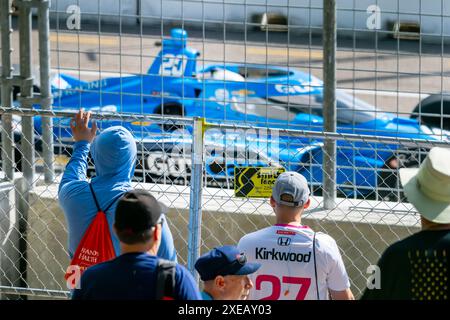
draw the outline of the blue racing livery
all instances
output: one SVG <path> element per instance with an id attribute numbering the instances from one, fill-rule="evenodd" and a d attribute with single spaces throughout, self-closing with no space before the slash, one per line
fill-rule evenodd
<path id="1" fill-rule="evenodd" d="M 263 65 L 235 64 L 211 65 L 201 69 L 197 68 L 198 51 L 187 46 L 187 32 L 181 29 L 173 29 L 170 38 L 162 40 L 161 50 L 146 74 L 105 78 L 90 82 L 84 82 L 65 74 L 58 74 L 52 80 L 55 110 L 77 110 L 82 107 L 87 110 L 131 114 L 150 114 L 163 115 L 169 119 L 174 116 L 203 117 L 211 123 L 251 124 L 260 128 L 272 128 L 323 131 L 323 82 L 310 74 L 294 69 Z M 231 187 L 234 167 L 251 165 L 258 166 L 280 166 L 300 172 L 320 191 L 322 177 L 323 139 L 291 137 L 273 130 L 253 130 L 247 131 L 210 129 L 205 134 L 207 179 Z M 339 140 L 337 144 L 337 177 L 338 191 L 348 195 L 370 195 L 376 187 L 390 189 L 397 184 L 395 172 L 400 166 L 415 166 L 420 163 L 422 151 L 413 145 L 409 146 Z M 104 120 L 99 124 L 103 128 L 121 123 L 132 131 L 141 147 L 141 160 L 136 171 L 152 177 L 153 181 L 164 181 L 161 177 L 186 180 L 190 173 L 190 154 L 191 136 L 183 131 L 193 129 L 167 125 L 162 126 L 149 122 L 125 122 Z M 419 124 L 418 120 L 398 117 L 391 113 L 383 111 L 338 89 L 336 99 L 338 132 L 358 134 L 433 140 L 444 139 L 442 133 Z M 54 119 L 55 139 L 65 144 L 71 144 L 70 119 Z M 41 134 L 40 117 L 36 117 L 35 126 L 37 133 Z"/>

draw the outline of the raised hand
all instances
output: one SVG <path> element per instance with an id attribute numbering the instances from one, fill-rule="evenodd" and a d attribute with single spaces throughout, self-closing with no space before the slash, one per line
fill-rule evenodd
<path id="1" fill-rule="evenodd" d="M 91 115 L 90 111 L 86 112 L 82 109 L 80 109 L 76 116 L 71 120 L 70 124 L 72 132 L 73 138 L 76 142 L 79 141 L 88 141 L 90 144 L 96 136 L 97 126 L 96 121 L 92 121 L 92 128 L 88 127 L 89 120 Z"/>

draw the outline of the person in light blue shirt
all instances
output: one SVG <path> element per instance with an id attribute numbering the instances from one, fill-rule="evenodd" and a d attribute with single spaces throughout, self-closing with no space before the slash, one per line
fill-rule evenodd
<path id="1" fill-rule="evenodd" d="M 110 208 L 105 213 L 107 218 L 116 255 L 121 255 L 119 241 L 113 231 L 114 216 L 117 200 L 126 192 L 132 189 L 131 180 L 133 176 L 137 157 L 137 149 L 135 140 L 130 132 L 122 126 L 109 127 L 96 136 L 97 127 L 94 121 L 91 128 L 88 127 L 90 113 L 80 110 L 71 123 L 72 134 L 75 141 L 71 158 L 66 167 L 59 186 L 58 195 L 60 205 L 64 213 L 68 228 L 68 249 L 71 259 L 85 232 L 97 214 L 97 208 L 89 187 L 90 182 L 99 203 L 100 208 Z M 172 235 L 167 222 L 163 224 L 161 244 L 157 253 L 158 257 L 176 262 L 177 258 Z M 87 178 L 88 156 L 90 151 L 97 175 L 89 182 Z"/>

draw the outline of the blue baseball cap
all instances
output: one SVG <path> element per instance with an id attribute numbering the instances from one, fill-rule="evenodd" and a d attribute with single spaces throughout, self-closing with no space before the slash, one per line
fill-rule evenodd
<path id="1" fill-rule="evenodd" d="M 234 246 L 227 245 L 227 246 L 218 247 L 203 255 L 196 261 L 195 268 L 199 273 L 201 280 L 206 281 L 215 279 L 219 275 L 223 276 L 230 275 L 246 275 L 254 273 L 260 268 L 261 264 L 257 263 L 251 263 L 247 262 L 247 257 Z"/>

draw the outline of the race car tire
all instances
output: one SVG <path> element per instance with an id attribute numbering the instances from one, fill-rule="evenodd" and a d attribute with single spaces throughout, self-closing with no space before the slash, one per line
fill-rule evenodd
<path id="1" fill-rule="evenodd" d="M 411 118 L 420 120 L 419 121 L 423 124 L 433 128 L 438 128 L 446 130 L 450 130 L 450 93 L 443 93 L 439 94 L 434 94 L 421 101 L 414 109 L 412 115 L 411 113 Z"/>
<path id="2" fill-rule="evenodd" d="M 398 172 L 400 168 L 418 168 L 425 158 L 429 151 L 423 148 L 419 149 L 406 150 L 388 159 L 383 167 L 378 174 L 378 179 L 376 192 L 373 194 L 377 196 L 378 200 L 399 202 L 400 201 L 405 202 L 407 200 L 403 192 L 403 188 L 401 184 Z M 388 164 L 393 157 L 397 158 L 398 164 L 398 169 L 391 169 Z"/>
<path id="3" fill-rule="evenodd" d="M 166 116 L 184 116 L 184 110 L 183 106 L 179 103 L 174 102 L 170 102 L 159 106 L 156 108 L 154 114 Z M 181 127 L 174 124 L 165 124 L 161 127 L 163 127 L 164 131 L 171 132 L 180 128 Z"/>

